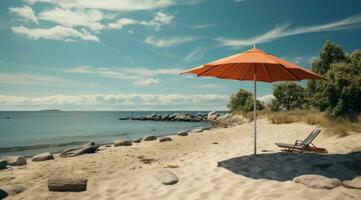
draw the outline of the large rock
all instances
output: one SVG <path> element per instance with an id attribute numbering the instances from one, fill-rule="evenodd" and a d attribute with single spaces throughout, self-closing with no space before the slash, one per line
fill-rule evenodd
<path id="1" fill-rule="evenodd" d="M 314 175 L 308 174 L 310 175 L 302 175 L 294 178 L 293 181 L 296 183 L 300 183 L 308 187 L 316 189 L 332 189 L 341 185 L 341 181 L 339 179 L 333 178 L 329 178 L 319 175 Z"/>
<path id="2" fill-rule="evenodd" d="M 0 159 L 0 171 L 2 169 L 6 169 L 7 165 L 7 161 L 5 160 Z"/>
<path id="3" fill-rule="evenodd" d="M 26 190 L 26 188 L 22 186 L 18 185 L 6 185 L 8 186 L 4 186 L 0 187 L 0 199 L 2 199 L 8 196 L 12 196 L 20 193 Z"/>
<path id="4" fill-rule="evenodd" d="M 153 175 L 153 177 L 157 179 L 160 182 L 165 185 L 171 185 L 176 184 L 179 180 L 177 176 L 173 173 L 170 171 L 166 169 L 160 169 L 156 171 L 155 171 Z"/>
<path id="5" fill-rule="evenodd" d="M 115 141 L 114 141 L 113 145 L 115 146 L 113 147 L 122 146 L 131 146 L 132 144 L 132 142 L 131 141 L 123 140 L 117 140 Z"/>
<path id="6" fill-rule="evenodd" d="M 207 115 L 207 120 L 216 120 L 218 116 L 217 115 L 216 111 L 211 111 L 213 112 L 209 112 Z"/>
<path id="7" fill-rule="evenodd" d="M 142 139 L 143 138 L 140 138 L 132 140 L 133 143 L 140 143 Z"/>
<path id="8" fill-rule="evenodd" d="M 50 152 L 47 152 L 43 153 L 33 156 L 32 160 L 33 162 L 44 161 L 49 160 L 53 160 L 54 158 L 53 154 L 50 153 Z"/>
<path id="9" fill-rule="evenodd" d="M 172 141 L 173 140 L 169 137 L 163 137 L 159 139 L 159 143 L 160 142 Z"/>
<path id="10" fill-rule="evenodd" d="M 21 156 L 8 156 L 3 158 L 7 163 L 8 165 L 13 166 L 18 166 L 27 164 L 27 162 L 25 158 Z"/>
<path id="11" fill-rule="evenodd" d="M 188 132 L 186 131 L 180 131 L 176 133 L 178 134 L 176 135 L 181 136 L 188 136 Z"/>
<path id="12" fill-rule="evenodd" d="M 228 113 L 225 114 L 220 116 L 216 119 L 220 121 L 225 120 L 230 117 L 230 114 Z"/>
<path id="13" fill-rule="evenodd" d="M 94 153 L 98 150 L 99 146 L 99 145 L 92 142 L 78 147 L 71 148 L 62 152 L 61 151 L 60 157 L 72 157 L 84 154 L 90 153 Z"/>
<path id="14" fill-rule="evenodd" d="M 47 183 L 49 191 L 68 192 L 75 192 L 86 191 L 87 189 L 87 184 L 88 180 L 87 179 L 79 178 L 50 178 Z"/>
<path id="15" fill-rule="evenodd" d="M 348 188 L 355 189 L 361 189 L 361 176 L 358 176 L 353 179 L 348 181 L 344 181 L 342 182 L 343 186 Z"/>
<path id="16" fill-rule="evenodd" d="M 145 136 L 143 139 L 143 141 L 150 141 L 157 140 L 157 137 L 152 135 L 147 135 L 149 136 Z"/>

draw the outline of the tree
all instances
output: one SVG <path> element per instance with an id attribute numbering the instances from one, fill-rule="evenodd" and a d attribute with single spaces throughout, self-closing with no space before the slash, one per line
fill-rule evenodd
<path id="1" fill-rule="evenodd" d="M 231 112 L 241 111 L 246 112 L 252 111 L 254 103 L 253 102 L 253 97 L 252 93 L 242 89 L 240 89 L 237 93 L 232 95 L 228 104 L 229 105 L 227 105 Z M 265 107 L 260 103 L 261 102 L 257 100 L 256 102 L 257 106 L 257 110 L 261 110 Z"/>
<path id="2" fill-rule="evenodd" d="M 337 62 L 342 62 L 347 60 L 347 58 L 341 47 L 338 45 L 327 40 L 320 52 L 320 57 L 312 63 L 312 71 L 313 71 L 321 75 L 325 76 L 330 69 L 332 65 L 330 64 Z M 323 93 L 326 88 L 326 81 L 318 80 L 309 80 L 307 83 L 307 93 L 306 95 L 308 100 L 311 105 L 317 108 L 321 111 L 325 111 L 328 106 L 328 101 L 326 97 Z"/>
<path id="3" fill-rule="evenodd" d="M 298 109 L 304 108 L 306 103 L 305 96 L 305 92 L 306 90 L 298 84 L 294 82 L 287 82 L 285 83 L 275 84 L 273 88 L 273 94 L 275 98 L 275 99 L 272 103 L 271 108 L 272 110 L 276 110 L 280 108 L 283 108 L 289 110 Z"/>
<path id="4" fill-rule="evenodd" d="M 326 110 L 329 115 L 333 117 L 340 116 L 348 116 L 357 114 L 361 113 L 361 50 L 355 50 L 349 57 L 348 62 L 339 62 L 331 64 L 330 70 L 326 74 L 328 81 L 325 85 L 325 89 L 323 92 L 323 94 L 327 99 L 328 106 Z"/>

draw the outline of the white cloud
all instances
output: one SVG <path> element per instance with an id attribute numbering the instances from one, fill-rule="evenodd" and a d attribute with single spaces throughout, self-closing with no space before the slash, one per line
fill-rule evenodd
<path id="1" fill-rule="evenodd" d="M 151 86 L 159 84 L 160 80 L 155 77 L 163 75 L 178 74 L 183 70 L 177 69 L 159 69 L 135 68 L 103 68 L 105 67 L 98 68 L 87 66 L 80 66 L 64 70 L 66 72 L 71 73 L 88 74 L 92 74 L 97 75 L 103 77 L 116 79 L 131 80 L 135 85 L 142 86 Z"/>
<path id="2" fill-rule="evenodd" d="M 96 9 L 116 11 L 135 11 L 150 10 L 163 8 L 176 5 L 190 5 L 197 4 L 203 0 L 26 0 L 29 4 L 42 3 L 46 3 L 55 5 L 64 8 L 77 8 Z"/>
<path id="3" fill-rule="evenodd" d="M 23 108 L 30 109 L 52 108 L 65 109 L 90 110 L 101 109 L 120 110 L 118 109 L 145 110 L 151 108 L 163 108 L 177 110 L 180 108 L 185 109 L 192 109 L 199 108 L 197 109 L 224 108 L 225 103 L 229 97 L 224 95 L 215 95 L 211 94 L 195 95 L 173 94 L 169 95 L 155 94 L 93 94 L 89 95 L 54 95 L 38 97 L 16 96 L 0 95 L 0 109 L 4 110 L 5 109 L 9 110 L 14 109 L 18 110 Z M 139 105 L 143 105 L 140 108 Z"/>
<path id="4" fill-rule="evenodd" d="M 261 101 L 264 105 L 268 106 L 271 105 L 273 99 L 275 99 L 275 97 L 271 94 L 267 95 L 265 95 L 261 97 L 258 97 L 257 100 Z"/>
<path id="5" fill-rule="evenodd" d="M 12 31 L 17 34 L 28 38 L 36 40 L 40 39 L 57 40 L 69 42 L 73 42 L 75 38 L 76 39 L 80 39 L 88 41 L 99 42 L 99 38 L 97 36 L 89 34 L 90 33 L 82 33 L 72 28 L 70 28 L 59 26 L 55 26 L 49 29 L 33 28 L 35 29 L 28 28 L 21 25 L 22 26 L 16 26 L 12 27 Z"/>
<path id="6" fill-rule="evenodd" d="M 105 27 L 104 26 L 101 22 L 103 20 L 109 18 L 109 16 L 103 16 L 105 15 L 101 12 L 97 10 L 81 9 L 75 9 L 71 10 L 69 9 L 55 8 L 48 10 L 44 10 L 40 12 L 38 18 L 42 20 L 54 22 L 62 26 L 67 27 L 84 27 L 96 32 L 101 30 Z"/>
<path id="7" fill-rule="evenodd" d="M 197 24 L 195 25 L 191 25 L 190 27 L 194 29 L 204 29 L 217 25 L 215 24 Z"/>
<path id="8" fill-rule="evenodd" d="M 205 51 L 203 48 L 199 47 L 198 47 L 194 49 L 183 59 L 186 61 L 196 61 L 202 59 L 204 57 Z"/>
<path id="9" fill-rule="evenodd" d="M 149 36 L 145 39 L 145 43 L 148 44 L 158 47 L 169 47 L 179 45 L 185 43 L 194 41 L 199 38 L 196 37 L 188 36 L 187 37 L 183 36 L 166 37 L 160 38 L 155 38 L 151 36 Z"/>
<path id="10" fill-rule="evenodd" d="M 138 24 L 141 23 L 137 20 L 132 19 L 128 18 L 121 18 L 114 22 L 108 24 L 108 28 L 111 29 L 120 29 L 124 27 L 125 26 L 134 24 Z"/>
<path id="11" fill-rule="evenodd" d="M 10 8 L 10 12 L 20 17 L 24 20 L 27 21 L 31 21 L 37 24 L 38 24 L 38 21 L 34 14 L 34 13 L 31 7 L 27 6 L 22 6 L 24 7 L 12 7 Z"/>
<path id="12" fill-rule="evenodd" d="M 147 26 L 153 28 L 158 31 L 160 30 L 162 26 L 167 25 L 171 23 L 174 17 L 175 16 L 160 12 L 157 12 L 153 18 L 149 21 L 144 21 L 133 19 L 127 18 L 123 18 L 119 19 L 114 22 L 108 23 L 108 28 L 111 29 L 120 29 L 124 27 L 124 26 L 133 25 L 140 25 Z"/>
<path id="13" fill-rule="evenodd" d="M 250 46 L 254 44 L 259 44 L 269 42 L 276 39 L 290 36 L 303 34 L 316 32 L 335 31 L 353 28 L 361 26 L 361 14 L 353 16 L 341 20 L 329 23 L 318 25 L 307 26 L 296 28 L 289 28 L 290 24 L 286 24 L 279 26 L 277 26 L 273 29 L 265 33 L 251 38 L 243 39 L 216 38 L 216 40 L 222 44 L 220 45 L 232 47 L 241 48 L 245 46 Z"/>

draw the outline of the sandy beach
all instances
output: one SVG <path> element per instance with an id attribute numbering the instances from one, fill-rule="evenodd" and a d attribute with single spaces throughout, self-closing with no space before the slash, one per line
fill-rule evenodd
<path id="1" fill-rule="evenodd" d="M 39 162 L 32 162 L 29 158 L 27 165 L 15 167 L 0 171 L 0 185 L 20 184 L 28 189 L 15 196 L 11 196 L 7 199 L 147 199 L 291 199 L 361 199 L 361 190 L 350 189 L 340 186 L 331 190 L 323 189 L 314 189 L 292 182 L 293 176 L 303 172 L 298 164 L 271 163 L 282 155 L 287 154 L 288 159 L 298 161 L 306 165 L 312 165 L 316 159 L 301 160 L 309 154 L 289 153 L 281 153 L 274 143 L 279 142 L 291 143 L 297 139 L 304 139 L 315 127 L 302 123 L 274 125 L 261 118 L 258 124 L 258 147 L 260 155 L 256 158 L 252 158 L 252 127 L 253 123 L 247 123 L 229 128 L 218 128 L 198 133 L 193 133 L 184 137 L 175 135 L 171 136 L 172 141 L 164 142 L 154 141 L 144 142 L 127 147 L 102 147 L 99 152 L 70 158 L 60 158 L 57 154 L 54 160 Z M 314 142 L 318 146 L 326 148 L 330 154 L 346 154 L 361 148 L 360 144 L 356 142 L 361 140 L 361 134 L 355 134 L 345 137 L 328 136 L 321 133 Z M 88 187 L 86 192 L 49 192 L 47 186 L 47 180 L 52 177 L 79 177 L 88 179 Z M 175 164 L 180 167 L 168 169 L 178 176 L 179 182 L 174 185 L 163 185 L 152 176 L 155 170 L 170 164 Z M 217 167 L 219 163 L 224 162 L 227 166 L 236 159 L 234 168 L 240 168 L 238 172 L 231 167 Z"/>

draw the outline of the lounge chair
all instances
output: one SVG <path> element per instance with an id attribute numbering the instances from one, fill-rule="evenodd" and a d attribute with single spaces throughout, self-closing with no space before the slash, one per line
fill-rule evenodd
<path id="1" fill-rule="evenodd" d="M 326 149 L 316 147 L 312 142 L 317 136 L 321 131 L 319 128 L 316 128 L 307 136 L 305 140 L 296 140 L 294 144 L 276 143 L 275 143 L 278 147 L 282 148 L 281 151 L 292 152 L 296 152 L 294 151 L 301 152 L 311 152 L 324 153 L 328 153 Z"/>

